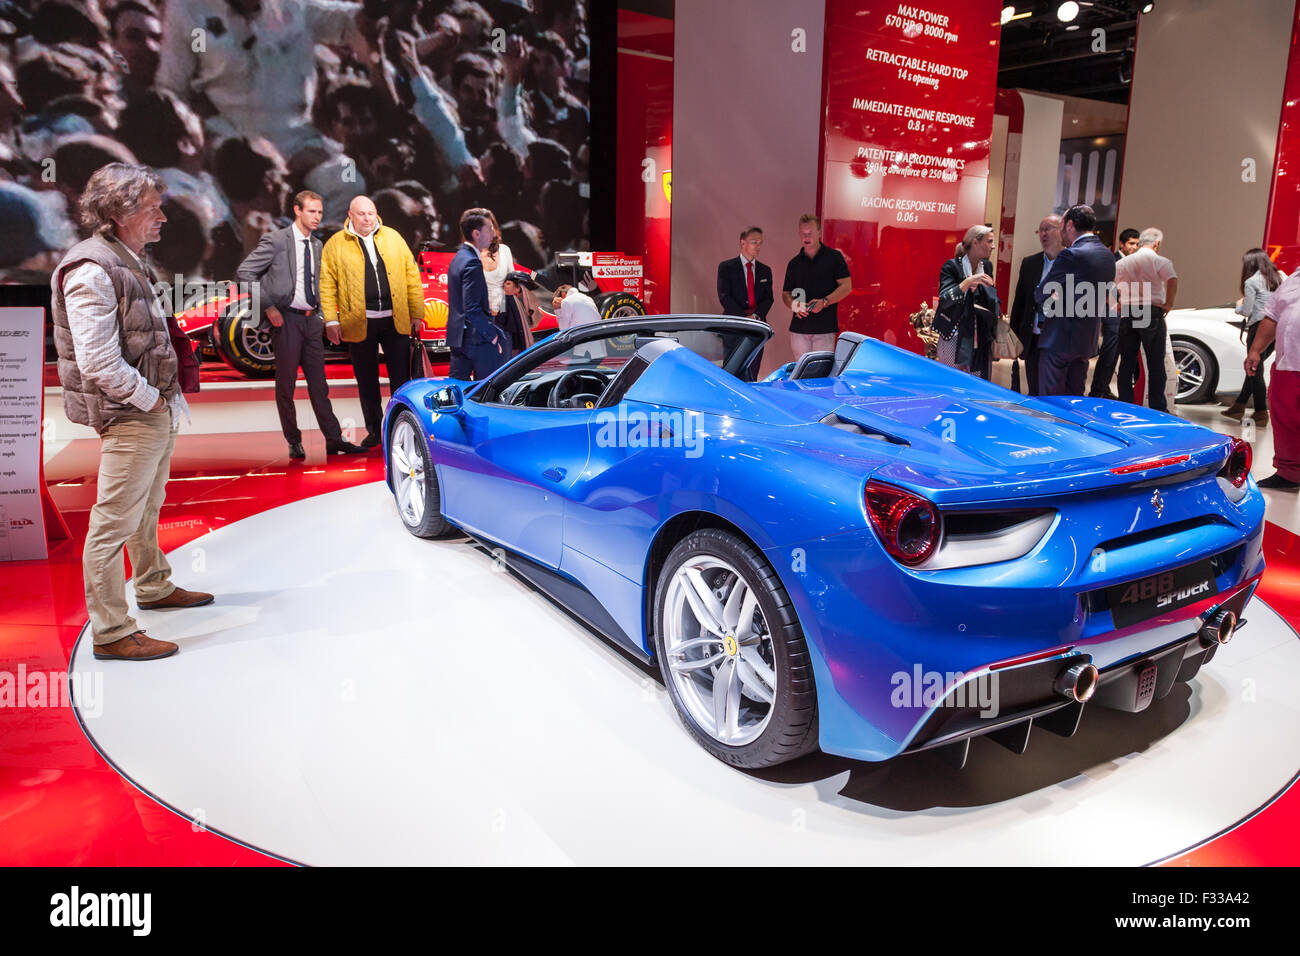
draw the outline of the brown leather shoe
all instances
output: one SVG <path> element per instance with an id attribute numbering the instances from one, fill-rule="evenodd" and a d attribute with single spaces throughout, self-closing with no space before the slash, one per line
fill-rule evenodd
<path id="1" fill-rule="evenodd" d="M 147 603 L 139 603 L 138 607 L 143 610 L 158 610 L 188 608 L 202 606 L 212 603 L 214 599 L 214 595 L 203 592 L 195 592 L 176 587 L 174 591 L 159 601 Z"/>
<path id="2" fill-rule="evenodd" d="M 143 631 L 138 631 L 117 641 L 103 645 L 96 645 L 94 649 L 94 658 L 98 660 L 122 660 L 149 661 L 168 657 L 180 650 L 176 643 L 149 638 Z"/>

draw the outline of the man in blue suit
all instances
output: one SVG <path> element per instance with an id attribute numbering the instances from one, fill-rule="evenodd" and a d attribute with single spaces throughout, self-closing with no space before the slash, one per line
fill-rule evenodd
<path id="1" fill-rule="evenodd" d="M 451 352 L 450 377 L 463 380 L 482 380 L 503 364 L 509 354 L 505 347 L 506 335 L 492 321 L 488 306 L 488 294 L 480 252 L 488 247 L 495 237 L 493 226 L 486 216 L 471 210 L 461 216 L 460 229 L 464 241 L 453 258 L 448 271 L 448 301 L 447 342 Z"/>
<path id="2" fill-rule="evenodd" d="M 1063 216 L 1062 237 L 1065 245 L 1035 291 L 1035 301 L 1044 316 L 1039 342 L 1039 395 L 1084 395 L 1089 360 L 1098 354 L 1098 344 L 1102 320 L 1113 313 L 1111 299 L 1115 269 L 1114 256 L 1095 234 L 1097 216 L 1089 205 L 1075 205 Z"/>

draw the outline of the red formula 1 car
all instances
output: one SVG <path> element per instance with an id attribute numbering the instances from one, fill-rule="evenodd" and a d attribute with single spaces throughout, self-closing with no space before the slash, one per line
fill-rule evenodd
<path id="1" fill-rule="evenodd" d="M 217 357 L 249 378 L 267 378 L 274 375 L 275 365 L 271 324 L 249 308 L 247 291 L 231 285 L 176 311 L 178 323 L 208 357 Z M 537 273 L 517 265 L 518 270 L 530 273 L 539 284 L 536 294 L 542 317 L 533 330 L 535 338 L 544 338 L 558 329 L 554 315 L 549 311 L 554 287 L 567 283 L 592 296 L 603 319 L 644 315 L 642 259 L 617 253 L 566 252 L 558 254 L 555 266 Z M 421 252 L 418 257 L 426 305 L 419 334 L 434 363 L 450 360 L 446 340 L 447 303 L 446 276 L 453 252 Z M 327 352 L 345 353 L 345 348 L 326 343 Z"/>

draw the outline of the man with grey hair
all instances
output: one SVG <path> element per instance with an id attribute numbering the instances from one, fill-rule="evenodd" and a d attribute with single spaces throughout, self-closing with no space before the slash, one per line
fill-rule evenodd
<path id="1" fill-rule="evenodd" d="M 1140 232 L 1137 251 L 1116 262 L 1115 284 L 1121 307 L 1121 323 L 1119 337 L 1119 370 L 1118 393 L 1121 400 L 1141 404 L 1141 397 L 1134 393 L 1139 363 L 1139 347 L 1146 356 L 1149 404 L 1152 409 L 1168 411 L 1165 390 L 1166 315 L 1173 307 L 1177 289 L 1177 277 L 1172 262 L 1158 253 L 1164 235 L 1158 228 L 1148 227 Z"/>
<path id="2" fill-rule="evenodd" d="M 59 373 L 68 419 L 94 428 L 102 439 L 96 503 L 92 509 L 83 552 L 83 576 L 96 660 L 156 660 L 176 653 L 176 643 L 149 638 L 130 615 L 125 594 L 123 547 L 131 558 L 135 594 L 140 609 L 172 609 L 202 606 L 215 600 L 211 594 L 187 591 L 170 582 L 171 569 L 158 544 L 157 527 L 180 416 L 189 412 L 179 384 L 180 366 L 194 362 L 193 356 L 179 356 L 172 346 L 167 318 L 153 291 L 155 276 L 143 258 L 145 245 L 158 240 L 165 217 L 161 210 L 164 182 L 148 167 L 113 162 L 92 174 L 80 199 L 81 221 L 93 235 L 70 249 L 51 276 L 52 310 Z"/>
<path id="3" fill-rule="evenodd" d="M 353 198 L 345 225 L 323 245 L 320 275 L 320 302 L 326 335 L 332 343 L 347 342 L 356 378 L 367 434 L 359 445 L 367 449 L 380 445 L 383 410 L 379 379 L 379 350 L 382 345 L 391 396 L 410 378 L 411 329 L 418 331 L 425 312 L 421 275 L 407 243 L 397 231 L 382 224 L 373 201 L 364 195 Z"/>
<path id="4" fill-rule="evenodd" d="M 1023 356 L 1025 363 L 1028 394 L 1037 397 L 1039 382 L 1039 340 L 1044 318 L 1034 299 L 1035 290 L 1049 272 L 1056 257 L 1063 248 L 1062 229 L 1063 221 L 1060 215 L 1053 213 L 1044 217 L 1036 231 L 1042 252 L 1025 256 L 1022 260 L 1009 316 L 1011 329 L 1023 344 Z M 1019 392 L 1019 363 L 1013 364 L 1012 389 Z"/>

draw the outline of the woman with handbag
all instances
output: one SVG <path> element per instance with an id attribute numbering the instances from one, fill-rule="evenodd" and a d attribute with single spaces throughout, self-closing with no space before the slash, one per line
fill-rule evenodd
<path id="1" fill-rule="evenodd" d="M 940 270 L 939 301 L 933 326 L 940 336 L 938 356 L 948 364 L 986 379 L 990 377 L 994 341 L 997 334 L 1001 311 L 992 274 L 991 256 L 995 242 L 993 230 L 984 224 L 968 228 L 961 245 L 965 253 L 945 262 Z"/>
<path id="2" fill-rule="evenodd" d="M 512 356 L 534 345 L 532 330 L 542 316 L 537 306 L 533 291 L 538 285 L 526 272 L 515 270 L 508 273 L 503 282 L 504 304 L 502 327 L 511 342 Z"/>
<path id="3" fill-rule="evenodd" d="M 1247 351 L 1253 346 L 1266 305 L 1273 293 L 1288 276 L 1280 272 L 1262 248 L 1251 248 L 1243 256 L 1240 288 L 1243 296 L 1235 308 L 1235 313 L 1246 318 L 1243 334 Z M 1221 415 L 1238 421 L 1244 417 L 1247 401 L 1254 399 L 1254 421 L 1257 427 L 1268 425 L 1267 387 L 1262 366 L 1256 373 L 1248 375 L 1236 399 Z M 1274 349 L 1271 344 L 1261 355 L 1265 362 Z"/>

